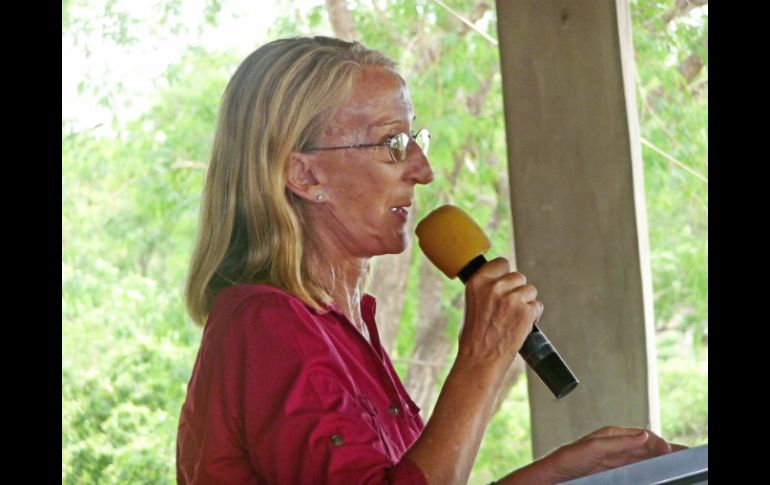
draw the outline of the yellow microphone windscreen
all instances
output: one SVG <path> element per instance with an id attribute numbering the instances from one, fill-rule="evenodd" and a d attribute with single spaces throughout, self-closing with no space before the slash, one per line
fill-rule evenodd
<path id="1" fill-rule="evenodd" d="M 416 233 L 420 247 L 428 259 L 445 274 L 450 278 L 454 278 L 474 258 L 485 253 L 491 247 L 491 243 L 482 229 L 469 215 L 457 207 L 450 205 L 444 205 L 432 211 L 416 226 Z"/>

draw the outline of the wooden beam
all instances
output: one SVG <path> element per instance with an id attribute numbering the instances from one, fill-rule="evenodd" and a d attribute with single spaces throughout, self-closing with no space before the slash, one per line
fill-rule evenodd
<path id="1" fill-rule="evenodd" d="M 504 99 L 512 213 L 518 267 L 538 289 L 546 308 L 540 326 L 581 381 L 572 393 L 558 402 L 537 377 L 528 371 L 534 457 L 538 457 L 603 425 L 644 426 L 660 432 L 656 374 L 651 280 L 640 139 L 634 87 L 634 65 L 628 0 L 497 0 L 498 23 Z"/>

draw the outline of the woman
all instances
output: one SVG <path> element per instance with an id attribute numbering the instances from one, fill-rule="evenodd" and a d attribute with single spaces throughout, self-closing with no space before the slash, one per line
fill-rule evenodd
<path id="1" fill-rule="evenodd" d="M 427 425 L 407 394 L 380 344 L 374 319 L 376 303 L 363 290 L 371 256 L 403 252 L 408 243 L 407 220 L 416 185 L 429 183 L 434 177 L 426 157 L 429 135 L 424 131 L 413 134 L 414 114 L 406 86 L 390 59 L 359 44 L 319 37 L 277 40 L 259 48 L 244 61 L 228 84 L 223 101 L 202 203 L 201 228 L 185 291 L 190 314 L 205 329 L 180 419 L 176 468 L 179 483 L 466 483 L 504 375 L 543 308 L 535 288 L 501 258 L 488 262 L 466 285 L 466 313 L 457 356 Z M 604 428 L 504 478 L 497 483 L 554 483 L 671 451 L 670 445 L 647 430 Z"/>

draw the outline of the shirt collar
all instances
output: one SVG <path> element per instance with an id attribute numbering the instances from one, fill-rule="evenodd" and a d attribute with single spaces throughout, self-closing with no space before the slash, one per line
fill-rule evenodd
<path id="1" fill-rule="evenodd" d="M 361 309 L 362 317 L 367 321 L 374 322 L 374 318 L 376 314 L 376 298 L 366 292 L 361 299 Z M 320 308 L 315 308 L 307 304 L 305 304 L 309 311 L 320 316 L 326 315 L 330 313 L 334 313 L 340 316 L 345 316 L 344 312 L 333 302 L 325 305 Z"/>

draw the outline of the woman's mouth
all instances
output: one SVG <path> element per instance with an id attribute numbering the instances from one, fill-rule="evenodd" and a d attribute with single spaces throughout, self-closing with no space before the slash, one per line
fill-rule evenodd
<path id="1" fill-rule="evenodd" d="M 407 219 L 408 215 L 408 211 L 407 207 L 392 207 L 388 210 L 395 215 L 404 219 Z"/>

